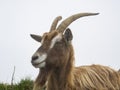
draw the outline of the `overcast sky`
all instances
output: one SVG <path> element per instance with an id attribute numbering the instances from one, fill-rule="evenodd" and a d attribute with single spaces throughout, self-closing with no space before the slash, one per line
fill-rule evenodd
<path id="1" fill-rule="evenodd" d="M 74 38 L 73 39 L 73 46 L 74 44 L 76 63 L 75 61 L 76 66 L 85 65 L 96 64 L 100 64 L 108 66 L 117 70 L 120 68 L 120 13 L 120 0 L 0 0 L 0 82 L 9 83 L 10 83 L 13 70 L 14 66 L 16 67 L 15 77 L 14 78 L 14 82 L 18 81 L 22 78 L 24 78 L 28 76 L 32 78 L 34 80 L 37 75 L 38 71 L 39 70 L 35 68 L 30 64 L 32 54 L 36 51 L 40 44 L 35 41 L 29 37 L 30 33 L 39 34 L 41 35 L 43 33 L 49 31 L 52 22 L 55 17 L 61 15 L 64 19 L 70 15 L 82 12 L 89 12 L 100 13 L 99 15 L 90 17 L 85 17 L 78 20 L 71 24 L 69 27 L 72 30 Z"/>

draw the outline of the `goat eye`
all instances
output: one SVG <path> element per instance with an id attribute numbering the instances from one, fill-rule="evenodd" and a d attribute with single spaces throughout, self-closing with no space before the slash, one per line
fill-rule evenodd
<path id="1" fill-rule="evenodd" d="M 62 46 L 62 42 L 60 41 L 58 42 L 56 42 L 55 46 Z"/>

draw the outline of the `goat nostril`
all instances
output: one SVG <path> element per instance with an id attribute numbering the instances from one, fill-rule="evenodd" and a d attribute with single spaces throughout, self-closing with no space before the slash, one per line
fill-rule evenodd
<path id="1" fill-rule="evenodd" d="M 33 62 L 34 60 L 38 59 L 38 56 L 33 56 L 32 59 Z"/>

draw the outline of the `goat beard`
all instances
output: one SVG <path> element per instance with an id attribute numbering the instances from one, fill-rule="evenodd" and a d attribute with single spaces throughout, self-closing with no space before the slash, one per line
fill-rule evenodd
<path id="1" fill-rule="evenodd" d="M 40 70 L 35 82 L 35 84 L 37 84 L 39 86 L 44 87 L 46 83 L 48 75 L 47 70 L 46 72 L 46 68 L 40 68 Z"/>

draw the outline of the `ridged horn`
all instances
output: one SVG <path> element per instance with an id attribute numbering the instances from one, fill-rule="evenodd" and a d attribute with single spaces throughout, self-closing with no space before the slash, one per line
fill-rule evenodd
<path id="1" fill-rule="evenodd" d="M 59 21 L 63 18 L 60 16 L 59 16 L 55 18 L 51 26 L 50 31 L 50 32 L 56 29 L 56 28 L 58 21 Z"/>
<path id="2" fill-rule="evenodd" d="M 73 15 L 67 18 L 63 21 L 61 23 L 58 27 L 57 30 L 59 30 L 59 32 L 63 33 L 66 28 L 74 21 L 81 17 L 87 16 L 98 15 L 100 13 L 80 13 Z"/>

